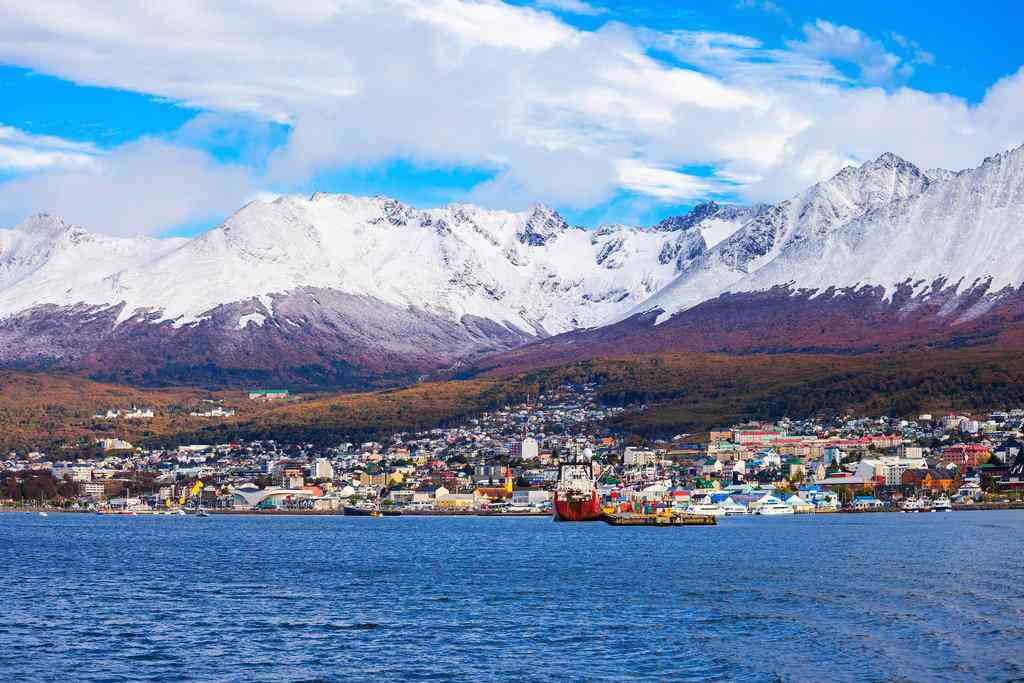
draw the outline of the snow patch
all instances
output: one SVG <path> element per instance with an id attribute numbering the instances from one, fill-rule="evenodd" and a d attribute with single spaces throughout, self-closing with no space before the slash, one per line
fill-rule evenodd
<path id="1" fill-rule="evenodd" d="M 237 329 L 241 330 L 246 328 L 250 323 L 254 323 L 255 326 L 262 327 L 268 317 L 260 313 L 252 313 L 240 316 L 237 325 Z"/>

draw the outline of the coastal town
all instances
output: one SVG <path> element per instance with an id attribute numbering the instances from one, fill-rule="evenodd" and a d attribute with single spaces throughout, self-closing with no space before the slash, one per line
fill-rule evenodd
<path id="1" fill-rule="evenodd" d="M 561 464 L 586 462 L 602 509 L 654 513 L 669 510 L 709 516 L 766 515 L 884 510 L 923 511 L 1016 504 L 1024 491 L 1024 410 L 1014 407 L 981 415 L 925 414 L 902 418 L 845 416 L 824 420 L 783 420 L 732 425 L 698 434 L 680 434 L 671 439 L 650 441 L 619 434 L 607 424 L 622 408 L 599 405 L 593 385 L 565 385 L 517 404 L 477 415 L 459 426 L 393 434 L 388 439 L 318 448 L 311 444 L 264 441 L 185 445 L 170 449 L 144 449 L 120 439 L 102 439 L 96 453 L 72 459 L 60 452 L 10 452 L 0 460 L 0 505 L 8 508 L 31 507 L 130 514 L 215 513 L 462 514 L 550 515 Z M 147 419 L 151 410 L 127 405 L 96 415 L 105 419 Z M 255 392 L 250 399 L 275 400 L 285 394 Z"/>

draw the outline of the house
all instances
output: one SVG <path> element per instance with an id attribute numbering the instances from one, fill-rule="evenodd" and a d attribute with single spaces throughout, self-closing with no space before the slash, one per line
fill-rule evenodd
<path id="1" fill-rule="evenodd" d="M 979 481 L 975 478 L 971 478 L 963 481 L 963 482 L 957 492 L 956 497 L 963 500 L 969 499 L 976 501 L 982 497 L 982 489 Z"/>
<path id="2" fill-rule="evenodd" d="M 469 510 L 476 509 L 480 504 L 481 500 L 475 493 L 465 494 L 453 494 L 449 493 L 442 496 L 437 496 L 435 504 L 438 509 L 453 510 Z"/>
<path id="3" fill-rule="evenodd" d="M 954 491 L 960 486 L 956 477 L 950 470 L 939 468 L 928 468 L 926 469 L 912 469 L 904 471 L 901 481 L 901 486 L 932 492 L 944 492 L 948 493 Z"/>
<path id="4" fill-rule="evenodd" d="M 996 482 L 1000 490 L 1006 490 L 1018 492 L 1024 491 L 1024 452 L 1020 452 L 1016 457 L 1006 475 Z"/>
<path id="5" fill-rule="evenodd" d="M 791 480 L 799 478 L 802 479 L 806 474 L 806 466 L 799 459 L 793 458 L 788 458 L 783 464 L 783 472 L 786 477 Z"/>
<path id="6" fill-rule="evenodd" d="M 1003 442 L 993 450 L 992 454 L 999 462 L 1005 465 L 1010 465 L 1014 462 L 1018 455 L 1024 452 L 1024 444 L 1014 438 L 1010 438 Z"/>
<path id="7" fill-rule="evenodd" d="M 810 513 L 816 511 L 816 506 L 812 503 L 804 499 L 800 496 L 794 493 L 785 500 L 786 505 L 792 507 L 796 513 Z"/>
<path id="8" fill-rule="evenodd" d="M 856 496 L 851 502 L 851 507 L 856 510 L 877 510 L 885 507 L 885 504 L 880 500 L 872 496 Z"/>

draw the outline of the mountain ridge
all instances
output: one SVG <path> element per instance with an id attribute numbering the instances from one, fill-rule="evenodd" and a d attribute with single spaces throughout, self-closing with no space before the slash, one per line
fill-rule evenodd
<path id="1" fill-rule="evenodd" d="M 650 227 L 607 225 L 591 231 L 572 225 L 543 203 L 516 213 L 461 204 L 421 210 L 391 198 L 322 193 L 250 202 L 217 227 L 194 238 L 118 238 L 90 232 L 41 213 L 0 234 L 0 366 L 69 368 L 120 381 L 232 383 L 282 381 L 297 386 L 389 386 L 476 364 L 482 357 L 519 361 L 528 356 L 585 357 L 611 349 L 724 351 L 729 353 L 802 351 L 861 352 L 883 346 L 955 346 L 969 324 L 973 344 L 1015 336 L 992 325 L 993 314 L 1016 321 L 1018 290 L 1024 279 L 1024 146 L 988 158 L 978 167 L 957 172 L 926 172 L 892 153 L 846 168 L 777 205 L 735 206 L 706 202 Z"/>

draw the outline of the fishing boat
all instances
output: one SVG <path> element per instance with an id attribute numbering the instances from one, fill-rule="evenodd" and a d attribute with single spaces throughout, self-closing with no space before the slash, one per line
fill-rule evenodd
<path id="1" fill-rule="evenodd" d="M 571 522 L 598 521 L 602 519 L 602 512 L 595 482 L 593 463 L 586 454 L 581 455 L 574 451 L 567 460 L 559 465 L 557 484 L 553 496 L 553 520 Z"/>

